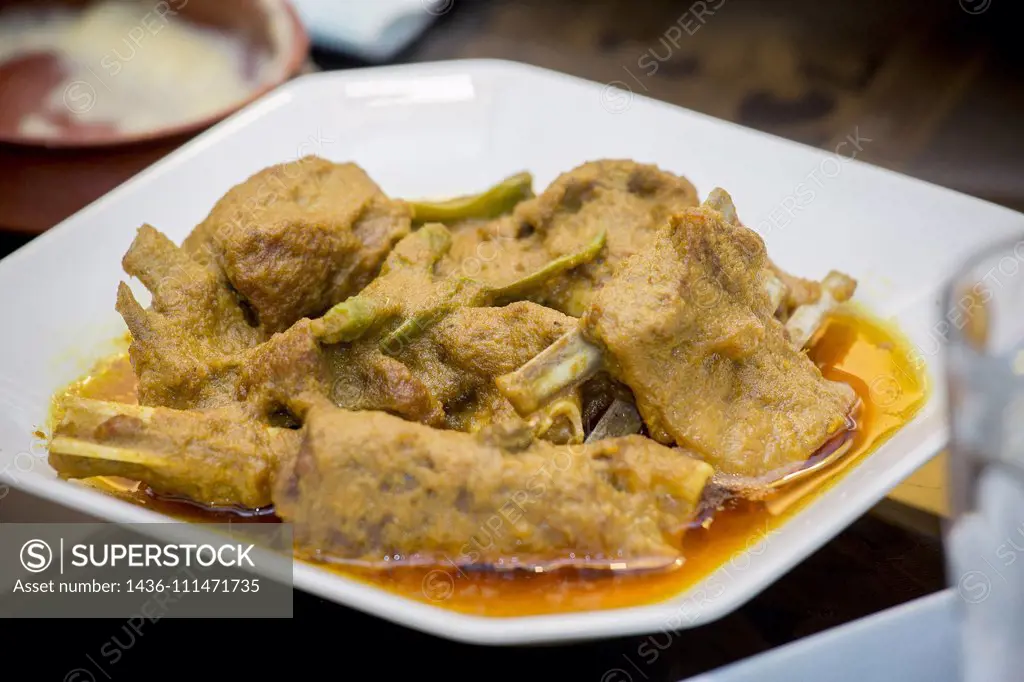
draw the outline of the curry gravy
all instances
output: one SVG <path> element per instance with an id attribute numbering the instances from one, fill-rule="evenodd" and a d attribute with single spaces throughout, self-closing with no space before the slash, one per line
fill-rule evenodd
<path id="1" fill-rule="evenodd" d="M 806 494 L 783 506 L 771 499 L 757 503 L 736 501 L 715 515 L 708 527 L 689 531 L 684 540 L 685 563 L 670 572 L 611 574 L 567 570 L 542 574 L 463 570 L 451 565 L 430 569 L 396 568 L 381 573 L 334 567 L 327 568 L 401 595 L 464 613 L 501 617 L 628 607 L 667 599 L 694 585 L 721 567 L 719 585 L 708 585 L 706 597 L 711 598 L 748 565 L 744 552 L 760 553 L 770 540 L 770 534 L 817 498 L 914 417 L 928 398 L 927 380 L 906 339 L 886 324 L 852 307 L 834 313 L 814 338 L 810 354 L 826 378 L 846 382 L 856 390 L 862 403 L 850 452 L 817 478 L 823 481 Z M 68 395 L 132 403 L 136 402 L 135 379 L 126 355 L 102 362 L 91 374 L 67 389 Z M 212 512 L 187 503 L 157 498 L 132 482 L 115 479 L 93 479 L 88 483 L 134 503 L 183 520 L 216 522 L 244 520 L 232 512 Z M 278 522 L 271 510 L 249 514 L 244 518 L 256 522 Z M 792 496 L 792 491 L 782 490 L 775 497 Z M 486 545 L 485 528 L 477 540 Z"/>

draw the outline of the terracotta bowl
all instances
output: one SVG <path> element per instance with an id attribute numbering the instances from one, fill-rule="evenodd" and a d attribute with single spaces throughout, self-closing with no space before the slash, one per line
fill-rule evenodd
<path id="1" fill-rule="evenodd" d="M 41 52 L 24 54 L 0 63 L 0 230 L 40 233 L 79 210 L 204 130 L 299 73 L 309 52 L 309 37 L 287 0 L 167 0 L 161 4 L 155 1 L 147 3 L 177 12 L 177 18 L 224 33 L 227 39 L 239 41 L 250 58 L 263 54 L 278 65 L 275 76 L 253 84 L 246 96 L 215 113 L 154 128 L 122 133 L 115 125 L 94 121 L 83 124 L 75 109 L 90 106 L 90 98 L 104 96 L 93 84 L 81 80 L 64 87 L 65 111 L 54 112 L 50 98 L 68 77 L 57 55 Z M 47 111 L 48 131 L 43 134 L 22 124 L 25 117 Z M 0 13 L 17 5 L 40 6 L 40 1 L 0 0 Z M 81 7 L 90 3 L 80 0 L 53 0 L 45 4 Z M 115 45 L 123 59 L 132 44 Z M 146 47 L 136 34 L 139 49 Z"/>

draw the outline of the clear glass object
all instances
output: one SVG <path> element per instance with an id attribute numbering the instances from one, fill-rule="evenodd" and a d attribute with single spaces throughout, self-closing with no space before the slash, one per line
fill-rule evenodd
<path id="1" fill-rule="evenodd" d="M 965 682 L 1009 682 L 1024 679 L 1024 236 L 995 246 L 971 258 L 950 281 L 945 296 L 942 319 L 937 324 L 948 336 L 946 365 L 950 434 L 949 461 L 950 507 L 954 521 L 946 537 L 949 581 L 960 595 L 961 679 Z"/>
<path id="2" fill-rule="evenodd" d="M 994 465 L 1024 481 L 1024 240 L 1023 236 L 989 249 L 970 259 L 952 279 L 947 288 L 941 329 L 948 327 L 947 372 L 951 434 L 952 495 L 950 501 L 955 516 L 975 508 L 978 477 L 983 469 Z"/>

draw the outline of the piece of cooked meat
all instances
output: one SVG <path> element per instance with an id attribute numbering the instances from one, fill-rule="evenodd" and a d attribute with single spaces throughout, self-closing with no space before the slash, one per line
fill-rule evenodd
<path id="1" fill-rule="evenodd" d="M 433 426 L 469 431 L 497 421 L 520 420 L 493 383 L 496 377 L 516 369 L 574 326 L 575 320 L 528 301 L 497 308 L 464 308 L 451 313 L 392 356 L 381 351 L 375 337 L 350 343 L 323 344 L 313 329 L 313 320 L 302 320 L 264 342 L 234 354 L 208 354 L 202 361 L 176 354 L 174 347 L 160 363 L 160 368 L 182 370 L 173 384 L 163 375 L 155 378 L 144 363 L 136 363 L 142 372 L 139 390 L 156 382 L 162 402 L 145 404 L 202 410 L 235 408 L 243 417 L 270 424 L 291 420 L 299 424 L 310 407 L 322 399 L 351 410 L 381 410 Z M 566 418 L 537 432 L 557 441 L 558 429 L 547 432 L 550 427 L 571 428 L 565 437 L 582 439 L 582 426 L 577 411 L 566 412 L 564 403 L 559 410 Z M 565 396 L 579 407 L 579 391 L 572 390 Z"/>
<path id="2" fill-rule="evenodd" d="M 298 422 L 314 401 L 325 398 L 350 410 L 381 410 L 430 425 L 472 431 L 495 421 L 518 420 L 508 401 L 496 390 L 494 378 L 516 369 L 572 327 L 570 317 L 528 301 L 501 307 L 459 307 L 449 310 L 435 300 L 442 285 L 429 270 L 436 257 L 433 229 L 428 225 L 402 241 L 389 258 L 384 274 L 358 298 L 378 302 L 360 310 L 369 333 L 349 342 L 325 343 L 322 318 L 303 320 L 259 343 L 258 332 L 246 324 L 238 307 L 207 271 L 152 228 L 144 228 L 131 254 L 151 254 L 143 261 L 158 268 L 179 260 L 195 280 L 186 279 L 188 289 L 171 278 L 140 270 L 144 282 L 154 287 L 155 309 L 144 310 L 123 285 L 118 304 L 133 336 L 130 351 L 142 405 L 202 410 L 236 407 L 245 417 L 269 424 Z M 575 401 L 576 411 L 565 403 L 548 414 L 563 415 L 552 424 L 538 423 L 538 432 L 553 440 L 582 438 L 578 391 L 568 392 L 566 399 Z M 419 317 L 421 325 L 381 349 L 380 339 L 411 315 L 432 305 L 445 312 L 434 319 Z M 401 301 L 405 307 L 387 308 L 391 301 Z"/>
<path id="3" fill-rule="evenodd" d="M 143 225 L 123 260 L 125 271 L 139 278 L 152 294 L 153 304 L 148 310 L 137 301 L 128 286 L 121 282 L 116 306 L 131 332 L 130 359 L 139 383 L 139 401 L 144 405 L 204 409 L 246 403 L 252 416 L 262 420 L 277 399 L 268 397 L 282 381 L 292 389 L 295 384 L 331 383 L 328 373 L 319 371 L 300 376 L 295 370 L 311 370 L 322 363 L 319 338 L 311 329 L 314 321 L 300 319 L 281 332 L 272 334 L 248 321 L 243 307 L 226 282 L 217 276 L 215 268 L 205 267 L 153 227 Z M 403 271 L 416 270 L 421 285 L 429 266 L 430 255 L 424 245 L 433 234 L 429 226 L 403 239 L 388 259 L 390 278 L 399 285 L 416 281 L 413 275 L 403 278 Z M 365 321 L 367 327 L 376 321 L 368 312 Z M 269 372 L 280 381 L 265 381 Z"/>
<path id="4" fill-rule="evenodd" d="M 308 156 L 296 161 L 270 166 L 229 190 L 183 243 L 184 250 L 218 274 L 252 310 L 257 324 L 267 335 L 284 330 L 300 318 L 320 315 L 331 306 L 357 292 L 373 279 L 393 246 L 410 232 L 412 210 L 403 202 L 388 198 L 362 168 L 352 163 L 334 163 L 315 156 Z"/>
<path id="5" fill-rule="evenodd" d="M 274 488 L 275 509 L 294 524 L 297 546 L 320 549 L 320 556 L 385 565 L 386 559 L 431 564 L 453 561 L 460 564 L 555 566 L 560 564 L 651 568 L 671 565 L 681 558 L 679 539 L 694 515 L 712 468 L 702 462 L 638 436 L 610 440 L 587 446 L 558 446 L 501 432 L 471 435 L 450 431 L 438 431 L 379 413 L 354 413 L 337 410 L 315 410 L 310 416 L 298 457 L 283 466 Z"/>
<path id="6" fill-rule="evenodd" d="M 294 458 L 301 441 L 301 434 L 295 430 L 267 427 L 239 417 L 233 410 L 188 411 L 140 406 L 85 399 L 75 399 L 64 402 L 49 445 L 49 463 L 63 478 L 88 478 L 98 476 L 118 476 L 146 483 L 155 491 L 213 507 L 261 508 L 271 505 L 272 478 L 280 460 Z"/>
<path id="7" fill-rule="evenodd" d="M 845 274 L 834 271 L 830 272 L 822 282 L 796 276 L 784 270 L 768 257 L 767 262 L 768 272 L 764 280 L 774 314 L 780 321 L 787 322 L 798 308 L 804 308 L 803 319 L 796 324 L 803 329 L 807 323 L 813 322 L 811 308 L 815 310 L 818 317 L 839 303 L 847 301 L 854 293 L 857 282 Z M 701 206 L 720 212 L 725 221 L 731 224 L 746 227 L 739 217 L 730 195 L 720 188 L 714 188 Z M 794 340 L 797 348 L 803 348 L 799 337 Z M 797 333 L 792 336 L 801 337 L 802 333 Z M 823 296 L 829 300 L 822 301 Z"/>
<path id="8" fill-rule="evenodd" d="M 702 461 L 639 436 L 610 439 L 586 446 L 558 446 L 532 439 L 531 433 L 515 428 L 491 428 L 474 435 L 434 429 L 379 412 L 351 412 L 327 406 L 314 407 L 302 431 L 272 428 L 195 412 L 133 406 L 79 399 L 69 404 L 50 444 L 50 462 L 62 477 L 122 476 L 141 481 L 160 493 L 218 506 L 266 507 L 273 503 L 276 514 L 293 525 L 296 551 L 312 559 L 384 566 L 447 563 L 535 568 L 569 565 L 611 569 L 668 567 L 681 560 L 681 537 L 694 518 L 713 469 Z"/>
<path id="9" fill-rule="evenodd" d="M 787 335 L 765 283 L 771 273 L 762 239 L 709 206 L 684 210 L 671 218 L 647 250 L 625 261 L 609 283 L 596 292 L 577 332 L 568 334 L 517 372 L 498 379 L 500 389 L 522 413 L 534 409 L 548 392 L 561 389 L 603 368 L 630 387 L 652 438 L 693 450 L 716 468 L 716 479 L 734 488 L 755 489 L 805 467 L 809 458 L 835 436 L 846 430 L 857 396 L 850 386 L 825 380 L 820 371 Z"/>
<path id="10" fill-rule="evenodd" d="M 139 304 L 126 284 L 119 287 L 117 307 L 132 334 L 131 358 L 139 383 L 142 404 L 186 407 L 204 402 L 204 394 L 218 393 L 218 378 L 210 367 L 261 343 L 306 316 L 318 314 L 364 287 L 377 273 L 394 244 L 409 233 L 411 213 L 406 204 L 388 199 L 361 169 L 353 164 L 335 164 L 313 156 L 294 162 L 270 167 L 231 189 L 180 247 L 150 225 L 142 225 L 123 260 L 125 272 L 140 279 L 154 297 L 149 310 Z"/>
<path id="11" fill-rule="evenodd" d="M 357 168 L 312 158 L 267 169 L 229 192 L 180 249 L 150 227 L 141 231 L 125 259 L 127 269 L 148 284 L 189 299 L 188 314 L 142 309 L 126 286 L 120 290 L 118 306 L 132 333 L 131 359 L 139 379 L 142 404 L 204 409 L 235 405 L 262 422 L 282 413 L 290 420 L 307 404 L 306 395 L 328 395 L 344 406 L 386 410 L 426 423 L 473 431 L 490 422 L 515 418 L 514 411 L 493 386 L 494 376 L 458 335 L 470 320 L 443 321 L 461 308 L 486 306 L 536 295 L 545 284 L 605 255 L 607 234 L 599 224 L 581 245 L 554 258 L 538 258 L 534 267 L 496 285 L 437 267 L 452 245 L 450 233 L 440 224 L 426 224 L 397 242 L 380 264 L 373 247 L 352 246 L 377 264 L 378 275 L 357 293 L 334 305 L 324 316 L 296 326 L 298 311 L 323 307 L 302 302 L 327 300 L 319 297 L 275 298 L 272 305 L 244 283 L 247 272 L 267 284 L 267 292 L 309 293 L 307 277 L 335 281 L 320 265 L 321 252 L 302 250 L 318 241 L 323 223 L 294 223 L 332 212 L 332 225 L 356 225 L 359 205 L 372 215 L 381 198 L 360 180 L 343 192 L 341 177 L 366 178 Z M 504 321 L 505 312 L 477 315 L 476 339 L 491 351 L 503 348 L 491 364 L 507 372 L 549 344 L 554 332 L 542 333 L 529 321 L 542 313 L 529 307 L 509 309 L 520 317 Z M 561 404 L 535 422 L 540 432 L 553 439 L 582 437 L 579 392 L 568 392 Z M 651 168 L 612 164 L 601 176 L 653 197 L 661 191 L 652 179 L 665 175 Z M 181 263 L 210 293 L 198 299 L 173 281 L 155 281 L 146 271 L 161 272 L 170 262 Z M 268 225 L 291 226 L 280 231 L 295 248 L 266 240 Z M 312 374 L 300 379 L 289 371 L 288 353 Z M 271 270 L 238 269 L 242 262 L 274 264 Z M 330 232 L 333 244 L 348 244 L 340 227 Z M 480 331 L 487 317 L 497 326 L 487 338 Z M 266 316 L 278 302 L 293 313 Z M 195 325 L 196 318 L 210 318 L 219 324 Z M 329 189 L 339 190 L 333 202 L 323 198 Z M 348 268 L 345 282 L 362 281 Z M 272 318 L 289 327 L 275 333 Z M 550 327 L 560 315 L 553 312 L 544 323 Z M 388 241 L 406 228 L 387 231 Z M 418 341 L 440 322 L 439 330 Z M 582 170 L 578 182 L 590 182 Z"/>
<path id="12" fill-rule="evenodd" d="M 311 321 L 304 320 L 266 342 L 217 367 L 217 375 L 232 377 L 235 383 L 224 394 L 222 404 L 241 400 L 246 412 L 264 422 L 285 412 L 301 423 L 309 409 L 323 399 L 349 410 L 379 410 L 432 426 L 471 432 L 496 422 L 521 420 L 493 383 L 496 377 L 516 369 L 574 326 L 574 319 L 529 302 L 517 302 L 504 307 L 464 308 L 452 312 L 392 355 L 382 352 L 374 337 L 350 343 L 323 344 L 315 337 Z M 572 390 L 555 406 L 538 417 L 538 423 L 547 415 L 557 418 L 553 424 L 536 423 L 538 434 L 552 441 L 582 438 L 578 391 Z"/>
<path id="13" fill-rule="evenodd" d="M 622 160 L 599 160 L 584 164 L 560 176 L 539 196 L 520 202 L 510 214 L 489 223 L 468 225 L 455 231 L 451 250 L 439 265 L 439 272 L 474 278 L 497 284 L 513 281 L 558 256 L 575 251 L 602 231 L 607 232 L 607 244 L 599 257 L 558 277 L 533 297 L 536 301 L 570 315 L 579 316 L 587 306 L 593 292 L 606 282 L 620 262 L 651 244 L 657 230 L 672 213 L 698 205 L 697 191 L 689 181 L 653 166 Z"/>
<path id="14" fill-rule="evenodd" d="M 493 385 L 494 377 L 512 370 L 542 350 L 571 326 L 567 316 L 528 302 L 501 307 L 477 307 L 516 288 L 495 292 L 476 282 L 435 275 L 433 266 L 450 243 L 445 227 L 431 223 L 404 238 L 388 256 L 379 276 L 366 288 L 316 320 L 304 319 L 260 342 L 260 331 L 248 325 L 231 293 L 203 268 L 156 230 L 144 227 L 125 260 L 143 265 L 131 268 L 154 290 L 154 309 L 145 311 L 123 284 L 117 305 L 134 336 L 129 351 L 139 382 L 140 403 L 187 409 L 238 407 L 244 414 L 261 422 L 298 421 L 316 396 L 346 408 L 383 410 L 435 426 L 472 430 L 494 421 L 519 418 Z M 538 431 L 553 439 L 582 439 L 577 391 L 566 395 L 578 408 L 565 404 L 553 412 L 563 415 L 549 425 L 538 419 Z M 519 281 L 534 287 L 571 262 L 562 259 Z M 190 289 L 163 274 L 169 263 L 180 263 L 187 271 Z"/>
<path id="15" fill-rule="evenodd" d="M 399 351 L 395 357 L 423 382 L 430 393 L 444 408 L 446 427 L 473 432 L 497 416 L 507 418 L 514 414 L 510 406 L 497 390 L 493 379 L 518 368 L 574 327 L 576 320 L 551 309 L 524 301 L 497 308 L 477 307 L 459 309 L 434 325 L 426 334 Z M 380 354 L 375 347 L 369 353 Z"/>
<path id="16" fill-rule="evenodd" d="M 831 437 L 844 429 L 857 396 L 849 386 L 825 380 L 806 355 L 794 349 L 774 313 L 757 274 L 766 268 L 766 253 L 760 237 L 748 229 L 727 223 L 720 214 L 706 209 L 690 209 L 673 218 L 649 250 L 627 262 L 616 279 L 598 292 L 582 323 L 583 333 L 606 349 L 615 375 L 632 389 L 652 436 L 663 442 L 675 442 L 698 452 L 721 473 L 753 480 L 775 478 L 803 466 L 807 459 Z"/>
<path id="17" fill-rule="evenodd" d="M 339 359 L 331 363 L 338 375 L 334 397 L 336 404 L 353 409 L 382 409 L 437 426 L 473 431 L 491 421 L 515 418 L 514 411 L 493 386 L 497 374 L 510 371 L 550 344 L 569 323 L 564 315 L 533 304 L 493 306 L 528 295 L 555 277 L 597 256 L 604 245 L 603 232 L 578 251 L 539 265 L 537 269 L 497 288 L 469 278 L 437 274 L 435 266 L 451 246 L 450 233 L 440 224 L 427 224 L 400 242 L 386 261 L 379 276 L 358 295 L 335 306 L 322 318 L 313 321 L 311 329 L 326 345 L 339 344 L 331 352 Z M 551 439 L 581 440 L 582 432 L 578 391 L 571 391 L 554 411 L 535 422 L 539 431 Z"/>
<path id="18" fill-rule="evenodd" d="M 380 331 L 383 325 L 388 328 L 380 338 L 381 348 L 392 355 L 453 311 L 463 307 L 478 307 L 505 304 L 535 295 L 561 276 L 599 257 L 606 245 L 606 232 L 602 230 L 576 250 L 537 264 L 535 269 L 520 274 L 515 279 L 498 285 L 457 273 L 439 273 L 438 264 L 452 247 L 451 234 L 442 224 L 425 224 L 397 245 L 386 261 L 379 276 L 358 294 L 334 306 L 317 323 L 317 328 L 325 340 L 333 342 L 354 340 L 366 337 L 369 330 Z"/>
<path id="19" fill-rule="evenodd" d="M 202 400 L 201 396 L 216 389 L 210 365 L 216 358 L 238 353 L 259 343 L 262 338 L 261 332 L 249 325 L 237 300 L 211 271 L 189 258 L 187 254 L 152 226 L 142 225 L 123 261 L 125 271 L 139 279 L 153 295 L 150 309 L 143 308 L 124 281 L 119 285 L 116 308 L 128 327 L 132 337 L 129 353 L 134 372 L 138 378 L 140 402 L 144 404 L 188 407 Z"/>

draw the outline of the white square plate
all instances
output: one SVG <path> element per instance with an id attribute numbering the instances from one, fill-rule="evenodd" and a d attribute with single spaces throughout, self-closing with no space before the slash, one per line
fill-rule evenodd
<path id="1" fill-rule="evenodd" d="M 289 83 L 201 136 L 0 262 L 0 472 L 12 486 L 100 517 L 120 521 L 167 520 L 157 514 L 56 479 L 31 433 L 44 423 L 51 393 L 81 375 L 125 329 L 113 308 L 117 283 L 124 278 L 119 262 L 140 224 L 147 221 L 180 242 L 225 191 L 261 168 L 308 154 L 358 162 L 393 197 L 440 196 L 467 193 L 526 168 L 534 173 L 539 188 L 583 161 L 598 158 L 632 158 L 687 175 L 702 196 L 719 184 L 731 193 L 745 222 L 762 232 L 774 261 L 795 273 L 821 278 L 833 267 L 859 278 L 858 298 L 884 317 L 895 317 L 934 368 L 938 367 L 938 293 L 947 274 L 965 256 L 989 243 L 1024 231 L 1024 216 L 941 188 L 616 89 L 527 66 L 495 61 L 467 61 L 313 74 Z M 941 376 L 934 376 L 938 391 L 917 417 L 838 484 L 771 536 L 758 553 L 720 570 L 688 592 L 661 603 L 617 610 L 511 618 L 474 617 L 415 602 L 301 563 L 294 568 L 297 587 L 399 623 L 445 637 L 485 644 L 537 643 L 636 634 L 694 626 L 714 620 L 741 605 L 853 521 L 944 446 Z M 871 130 L 848 131 L 867 146 Z"/>
<path id="2" fill-rule="evenodd" d="M 961 596 L 954 587 L 941 591 L 788 644 L 681 682 L 790 682 L 794 680 L 826 679 L 831 682 L 961 682 L 961 635 L 959 631 L 962 609 Z"/>

